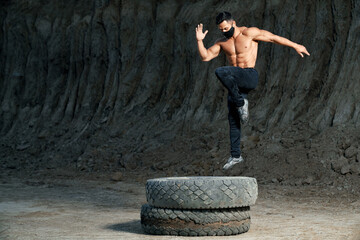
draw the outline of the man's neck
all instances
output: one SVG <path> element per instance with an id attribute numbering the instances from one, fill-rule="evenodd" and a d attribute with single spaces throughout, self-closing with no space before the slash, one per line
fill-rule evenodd
<path id="1" fill-rule="evenodd" d="M 238 35 L 239 36 L 241 33 L 241 31 L 239 27 L 235 26 L 234 29 L 235 27 L 234 32 L 234 33 L 232 37 L 234 39 L 236 39 Z"/>

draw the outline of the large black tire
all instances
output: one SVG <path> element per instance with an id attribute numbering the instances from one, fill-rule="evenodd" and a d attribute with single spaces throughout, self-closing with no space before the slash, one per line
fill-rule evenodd
<path id="1" fill-rule="evenodd" d="M 174 177 L 172 178 L 160 178 L 148 180 L 146 184 L 146 195 L 148 203 L 152 206 L 163 208 L 186 209 L 208 209 L 233 208 L 254 205 L 257 198 L 258 192 L 257 182 L 255 178 L 243 177 Z"/>
<path id="2" fill-rule="evenodd" d="M 240 234 L 248 231 L 250 227 L 250 207 L 244 207 L 231 209 L 189 210 L 166 209 L 153 207 L 147 204 L 142 206 L 141 213 L 141 224 L 143 229 L 146 233 L 158 235 L 170 235 L 193 236 L 219 236 Z"/>

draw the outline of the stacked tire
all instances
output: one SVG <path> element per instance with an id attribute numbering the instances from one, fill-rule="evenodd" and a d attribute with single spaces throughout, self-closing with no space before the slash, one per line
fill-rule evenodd
<path id="1" fill-rule="evenodd" d="M 219 236 L 234 235 L 244 233 L 248 231 L 250 227 L 250 206 L 254 205 L 257 198 L 258 192 L 257 182 L 255 178 L 243 177 L 175 177 L 173 178 L 160 178 L 148 180 L 146 184 L 146 195 L 148 203 L 143 205 L 141 211 L 141 224 L 143 229 L 146 233 L 158 235 L 204 236 Z"/>

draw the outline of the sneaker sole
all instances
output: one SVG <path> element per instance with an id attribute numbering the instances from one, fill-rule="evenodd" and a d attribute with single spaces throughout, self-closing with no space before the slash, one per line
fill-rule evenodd
<path id="1" fill-rule="evenodd" d="M 235 165 L 244 161 L 245 160 L 242 160 L 238 162 L 233 162 L 227 163 L 223 166 L 223 170 L 227 170 L 231 168 Z"/>

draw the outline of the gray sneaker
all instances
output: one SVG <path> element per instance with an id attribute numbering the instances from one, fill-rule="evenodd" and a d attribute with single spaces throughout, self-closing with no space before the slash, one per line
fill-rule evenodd
<path id="1" fill-rule="evenodd" d="M 236 164 L 244 161 L 244 160 L 241 155 L 239 158 L 230 157 L 227 162 L 223 167 L 223 170 L 227 170 L 229 169 Z"/>
<path id="2" fill-rule="evenodd" d="M 244 124 L 248 122 L 249 117 L 248 104 L 248 100 L 246 99 L 244 99 L 244 104 L 243 106 L 238 108 L 238 110 L 240 117 L 241 123 Z"/>

